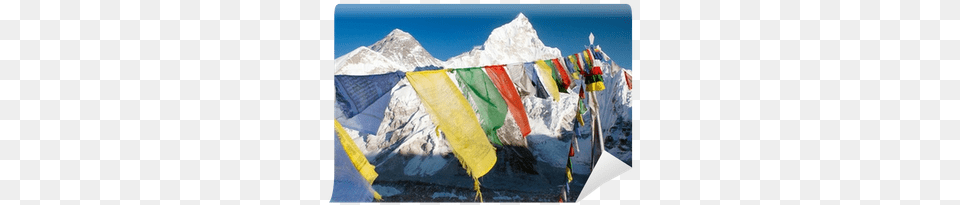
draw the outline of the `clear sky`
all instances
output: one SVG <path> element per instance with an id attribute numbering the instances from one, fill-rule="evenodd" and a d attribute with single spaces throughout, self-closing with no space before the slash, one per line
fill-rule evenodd
<path id="1" fill-rule="evenodd" d="M 444 61 L 482 44 L 494 29 L 515 19 L 519 13 L 523 13 L 529 20 L 546 46 L 559 48 L 564 56 L 584 50 L 584 45 L 589 45 L 588 35 L 592 32 L 595 36 L 595 44 L 600 45 L 607 54 L 621 66 L 632 69 L 632 23 L 630 7 L 624 4 L 604 5 L 560 4 L 543 5 L 503 4 L 487 4 L 467 5 L 459 4 L 427 5 L 407 4 L 403 5 L 353 4 L 342 4 L 337 6 L 335 14 L 335 56 L 339 57 L 361 46 L 368 46 L 383 38 L 394 29 L 398 28 L 413 35 L 432 56 Z"/>

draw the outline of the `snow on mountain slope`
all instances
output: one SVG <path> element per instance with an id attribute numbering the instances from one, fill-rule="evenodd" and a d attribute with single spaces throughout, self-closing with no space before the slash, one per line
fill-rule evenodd
<path id="1" fill-rule="evenodd" d="M 578 95 L 571 93 L 561 93 L 560 102 L 554 102 L 551 98 L 544 99 L 528 96 L 523 99 L 524 106 L 527 112 L 531 128 L 531 132 L 527 139 L 536 156 L 539 161 L 544 162 L 554 167 L 565 167 L 567 155 L 569 149 L 563 149 L 569 147 L 569 140 L 572 135 L 574 123 L 576 120 L 576 114 Z M 565 140 L 563 135 L 569 135 Z"/>
<path id="2" fill-rule="evenodd" d="M 515 19 L 508 23 L 495 29 L 484 43 L 483 45 L 475 47 L 471 50 L 460 55 L 451 58 L 446 61 L 444 65 L 448 68 L 456 68 L 486 65 L 491 65 L 524 62 L 528 62 L 536 60 L 549 59 L 561 57 L 561 53 L 559 49 L 545 46 L 539 38 L 537 32 L 527 18 L 521 13 Z"/>
<path id="3" fill-rule="evenodd" d="M 381 54 L 366 47 L 359 47 L 353 51 L 335 59 L 335 75 L 369 75 L 393 72 L 401 69 L 402 67 Z"/>
<path id="4" fill-rule="evenodd" d="M 603 64 L 603 76 L 606 89 L 602 91 L 598 91 L 597 95 L 600 111 L 601 126 L 603 129 L 605 149 L 625 163 L 632 164 L 632 93 L 630 89 L 626 84 L 624 73 L 624 69 L 612 61 Z"/>
<path id="5" fill-rule="evenodd" d="M 335 59 L 335 75 L 367 75 L 387 73 L 399 70 L 402 71 L 413 71 L 416 67 L 437 66 L 441 66 L 443 62 L 435 58 L 421 46 L 421 44 L 410 34 L 399 29 L 395 29 L 385 37 L 369 47 L 362 46 L 349 53 Z"/>
<path id="6" fill-rule="evenodd" d="M 395 29 L 385 37 L 379 41 L 370 46 L 370 49 L 380 53 L 387 58 L 402 66 L 404 71 L 411 71 L 417 67 L 436 66 L 443 66 L 442 61 L 433 57 L 430 53 L 425 50 L 419 42 L 410 34 L 399 29 Z"/>
<path id="7" fill-rule="evenodd" d="M 415 91 L 404 78 L 391 92 L 391 98 L 385 111 L 383 120 L 377 132 L 366 136 L 366 141 L 362 147 L 368 156 L 376 156 L 372 161 L 377 167 L 378 172 L 401 173 L 407 176 L 428 176 L 434 174 L 449 163 L 451 159 L 444 157 L 451 153 L 450 145 L 435 132 L 436 125 L 432 122 Z"/>

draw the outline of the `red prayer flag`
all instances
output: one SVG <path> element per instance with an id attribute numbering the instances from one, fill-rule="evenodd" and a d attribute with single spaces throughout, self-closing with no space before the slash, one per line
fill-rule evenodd
<path id="1" fill-rule="evenodd" d="M 587 70 L 590 68 L 587 68 L 584 62 L 583 57 L 580 53 L 576 53 L 575 55 L 576 57 L 578 66 L 581 68 L 579 71 L 582 76 L 587 76 Z"/>
<path id="2" fill-rule="evenodd" d="M 525 110 L 519 95 L 512 81 L 506 72 L 503 65 L 494 65 L 492 66 L 486 66 L 485 69 L 491 80 L 500 92 L 517 124 L 521 132 L 522 136 L 526 137 L 531 131 Z"/>
<path id="3" fill-rule="evenodd" d="M 584 99 L 585 98 L 584 93 L 584 86 L 581 86 L 581 90 L 579 94 L 579 98 L 582 99 Z"/>
<path id="4" fill-rule="evenodd" d="M 560 63 L 559 59 L 558 58 L 552 59 L 553 64 L 556 65 L 557 69 L 559 72 L 565 85 L 569 86 L 571 83 L 571 81 L 569 75 L 564 67 L 563 68 L 564 64 Z"/>
<path id="5" fill-rule="evenodd" d="M 600 67 L 598 66 L 596 66 L 591 69 L 591 75 L 601 75 L 602 73 L 602 71 Z"/>
<path id="6" fill-rule="evenodd" d="M 632 91 L 632 76 L 628 73 L 625 71 L 624 70 L 624 74 L 626 82 L 630 90 L 631 89 Z"/>

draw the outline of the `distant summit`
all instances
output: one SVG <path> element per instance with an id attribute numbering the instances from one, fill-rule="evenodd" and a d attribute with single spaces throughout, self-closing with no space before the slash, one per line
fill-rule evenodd
<path id="1" fill-rule="evenodd" d="M 379 74 L 396 71 L 412 71 L 418 68 L 436 68 L 443 67 L 447 68 L 468 67 L 525 62 L 562 57 L 559 49 L 545 46 L 525 14 L 519 13 L 515 19 L 493 30 L 483 45 L 476 46 L 471 50 L 444 61 L 435 58 L 409 33 L 399 29 L 394 29 L 382 39 L 367 47 L 361 47 L 349 53 L 339 57 L 335 61 L 336 75 L 362 75 Z"/>
<path id="2" fill-rule="evenodd" d="M 435 58 L 421 46 L 421 44 L 410 34 L 399 29 L 395 29 L 386 36 L 369 47 L 360 47 L 349 53 L 337 58 L 335 61 L 336 75 L 364 75 L 379 74 L 397 71 L 412 71 L 418 67 L 441 66 L 443 62 Z"/>
<path id="3" fill-rule="evenodd" d="M 370 46 L 371 50 L 378 52 L 402 66 L 404 71 L 411 71 L 415 68 L 429 66 L 442 66 L 442 61 L 433 57 L 430 53 L 426 51 L 418 41 L 410 34 L 399 29 L 395 29 L 384 38 Z"/>
<path id="4" fill-rule="evenodd" d="M 385 57 L 380 53 L 372 50 L 365 46 L 361 46 L 353 51 L 335 59 L 335 75 L 367 75 L 388 73 L 401 70 L 402 66 L 398 65 L 392 60 Z"/>
<path id="5" fill-rule="evenodd" d="M 520 13 L 515 19 L 508 23 L 493 30 L 488 38 L 483 45 L 474 47 L 472 50 L 446 60 L 445 67 L 469 67 L 487 65 L 503 64 L 524 62 L 561 57 L 559 49 L 545 46 L 539 38 L 537 32 L 524 14 Z"/>

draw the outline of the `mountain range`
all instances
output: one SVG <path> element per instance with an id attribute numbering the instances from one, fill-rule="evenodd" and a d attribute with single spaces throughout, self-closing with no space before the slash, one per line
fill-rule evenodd
<path id="1" fill-rule="evenodd" d="M 472 182 L 452 153 L 451 148 L 442 135 L 438 136 L 436 128 L 416 93 L 407 80 L 403 78 L 386 94 L 360 113 L 348 118 L 339 107 L 335 108 L 335 115 L 380 174 L 378 181 L 404 181 L 472 188 Z M 493 30 L 485 42 L 468 51 L 444 61 L 435 58 L 409 33 L 396 29 L 372 45 L 360 47 L 335 59 L 335 75 L 371 75 L 400 71 L 407 72 L 427 67 L 459 68 L 506 64 L 506 69 L 523 69 L 519 65 L 525 62 L 564 57 L 559 49 L 544 45 L 527 17 L 521 13 L 512 21 Z M 566 180 L 562 169 L 566 166 L 567 152 L 571 142 L 576 137 L 580 151 L 590 151 L 589 128 L 589 111 L 585 116 L 586 126 L 575 125 L 578 96 L 576 92 L 560 93 L 560 100 L 538 98 L 532 95 L 522 96 L 524 108 L 527 113 L 532 132 L 526 137 L 526 149 L 498 148 L 498 162 L 492 171 L 482 178 L 484 187 L 493 189 L 527 191 L 534 189 L 552 189 L 556 187 L 539 185 L 546 181 L 548 185 L 560 184 Z M 601 114 L 601 123 L 605 137 L 605 148 L 626 163 L 632 164 L 632 115 L 631 92 L 626 83 L 624 70 L 611 61 L 601 66 L 605 69 L 603 76 L 607 89 L 596 92 Z M 590 158 L 585 154 L 577 154 L 574 158 L 574 174 L 589 175 Z M 509 116 L 502 130 L 509 131 L 517 127 Z M 385 188 L 376 187 L 381 194 L 395 192 L 381 189 L 402 189 L 402 187 Z"/>
<path id="2" fill-rule="evenodd" d="M 395 29 L 382 39 L 369 46 L 362 46 L 346 54 L 335 59 L 335 75 L 362 75 L 379 74 L 397 71 L 412 71 L 419 67 L 444 67 L 448 68 L 528 62 L 536 60 L 549 59 L 561 57 L 560 49 L 545 46 L 538 36 L 528 18 L 521 13 L 514 20 L 494 30 L 483 45 L 476 46 L 471 50 L 443 61 L 434 57 L 410 34 L 399 29 Z"/>

